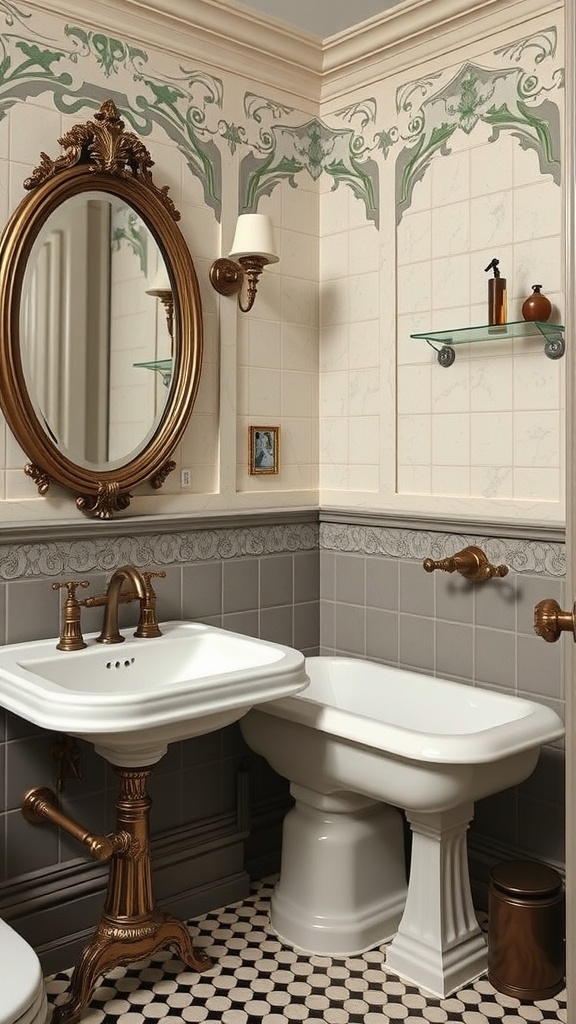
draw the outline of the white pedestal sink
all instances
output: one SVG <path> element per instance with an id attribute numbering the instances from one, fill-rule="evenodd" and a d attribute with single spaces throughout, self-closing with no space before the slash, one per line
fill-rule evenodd
<path id="1" fill-rule="evenodd" d="M 165 754 L 168 743 L 211 732 L 239 719 L 254 705 L 298 692 L 308 684 L 303 654 L 291 648 L 195 622 L 171 621 L 161 623 L 162 636 L 152 639 L 133 639 L 132 630 L 121 630 L 126 639 L 122 644 L 106 645 L 95 643 L 96 633 L 84 637 L 88 646 L 81 651 L 64 652 L 56 650 L 57 639 L 42 640 L 0 647 L 0 706 L 44 729 L 60 731 L 90 741 L 101 755 L 117 766 L 153 765 Z"/>
<path id="2" fill-rule="evenodd" d="M 202 951 L 196 952 L 185 924 L 172 915 L 160 911 L 153 894 L 148 818 L 151 802 L 147 792 L 147 778 L 171 742 L 211 732 L 242 717 L 253 705 L 298 693 L 308 684 L 303 655 L 293 649 L 194 622 L 173 621 L 161 624 L 162 636 L 137 640 L 124 631 L 125 642 L 103 645 L 96 642 L 96 634 L 85 637 L 88 647 L 79 651 L 57 651 L 55 639 L 0 647 L 0 706 L 46 729 L 60 731 L 92 742 L 96 750 L 114 765 L 120 779 L 115 832 L 105 836 L 93 835 L 60 811 L 55 793 L 42 787 L 27 792 L 22 802 L 22 813 L 31 824 L 54 823 L 79 840 L 98 859 L 111 861 L 104 912 L 91 939 L 87 942 L 72 975 L 69 999 L 55 1009 L 52 1024 L 77 1024 L 100 977 L 113 968 L 154 954 L 159 948 L 172 947 L 184 963 L 194 971 L 205 971 L 212 963 Z"/>

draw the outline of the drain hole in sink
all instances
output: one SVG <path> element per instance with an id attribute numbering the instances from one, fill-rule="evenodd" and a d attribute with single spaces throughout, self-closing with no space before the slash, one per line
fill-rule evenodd
<path id="1" fill-rule="evenodd" d="M 130 657 L 132 658 L 121 660 L 109 661 L 105 664 L 106 669 L 115 669 L 128 668 L 132 666 L 135 662 L 135 657 Z"/>

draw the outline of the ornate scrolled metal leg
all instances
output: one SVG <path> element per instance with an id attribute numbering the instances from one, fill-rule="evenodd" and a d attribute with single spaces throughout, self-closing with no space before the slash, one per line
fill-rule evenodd
<path id="1" fill-rule="evenodd" d="M 121 780 L 117 807 L 117 834 L 129 835 L 128 848 L 112 855 L 105 907 L 97 929 L 84 948 L 72 975 L 69 1000 L 54 1010 L 52 1024 L 76 1024 L 89 1001 L 100 977 L 116 966 L 124 966 L 152 955 L 161 948 L 174 948 L 185 965 L 200 973 L 212 967 L 211 959 L 201 951 L 195 951 L 190 935 L 184 923 L 175 917 L 159 911 L 153 895 L 148 820 L 151 801 L 147 793 L 146 784 L 152 768 L 115 768 Z"/>

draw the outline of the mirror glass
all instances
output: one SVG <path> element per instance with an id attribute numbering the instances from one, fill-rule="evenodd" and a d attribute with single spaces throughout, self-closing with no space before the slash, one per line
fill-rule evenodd
<path id="1" fill-rule="evenodd" d="M 40 423 L 59 450 L 75 464 L 96 470 L 109 469 L 133 457 L 147 444 L 163 413 L 170 394 L 173 342 L 170 323 L 158 291 L 171 295 L 167 268 L 154 236 L 138 212 L 124 199 L 103 191 L 86 192 L 67 199 L 47 218 L 33 245 L 24 274 L 19 327 L 23 378 Z"/>

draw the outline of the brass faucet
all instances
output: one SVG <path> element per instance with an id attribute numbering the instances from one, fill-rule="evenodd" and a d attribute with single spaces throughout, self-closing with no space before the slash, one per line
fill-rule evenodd
<path id="1" fill-rule="evenodd" d="M 119 631 L 118 612 L 118 604 L 139 600 L 140 604 L 140 619 L 134 635 L 138 637 L 157 637 L 161 635 L 156 619 L 156 595 L 151 583 L 151 577 L 165 577 L 165 572 L 141 572 L 133 566 L 125 565 L 115 570 L 109 582 L 105 595 L 86 599 L 79 603 L 88 607 L 92 607 L 104 604 L 105 608 L 101 634 L 96 638 L 99 643 L 111 644 L 120 643 L 125 639 Z M 127 580 L 132 586 L 132 591 L 122 593 L 122 587 Z"/>

